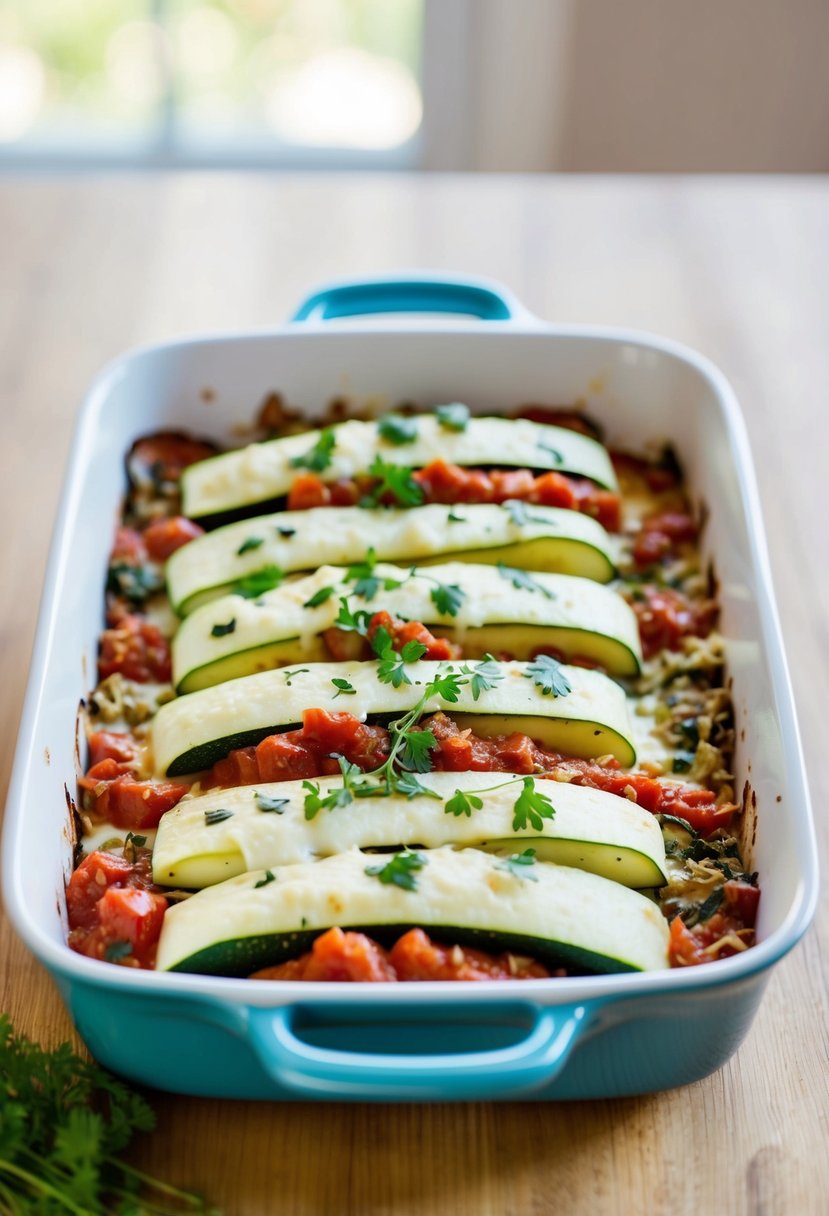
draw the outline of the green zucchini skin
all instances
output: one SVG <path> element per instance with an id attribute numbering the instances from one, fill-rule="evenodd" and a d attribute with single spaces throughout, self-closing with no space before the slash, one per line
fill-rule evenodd
<path id="1" fill-rule="evenodd" d="M 438 459 L 465 466 L 502 467 L 557 471 L 587 478 L 606 489 L 616 490 L 617 482 L 607 450 L 597 440 L 571 430 L 521 419 L 493 417 L 471 417 L 461 431 L 445 428 L 435 414 L 424 414 L 411 417 L 412 439 L 398 444 L 383 436 L 383 420 L 351 420 L 326 428 L 332 443 L 325 465 L 313 471 L 325 482 L 366 473 L 377 455 L 386 462 L 418 469 Z M 182 479 L 183 511 L 192 518 L 212 518 L 286 496 L 294 479 L 304 471 L 303 462 L 322 436 L 318 430 L 266 441 L 210 457 L 185 469 Z"/>
<path id="2" fill-rule="evenodd" d="M 395 934 L 401 927 L 418 926 L 438 937 L 452 930 L 497 949 L 515 949 L 541 959 L 562 960 L 589 971 L 652 970 L 667 966 L 668 926 L 657 906 L 643 895 L 597 875 L 546 862 L 533 862 L 531 871 L 479 850 L 443 848 L 419 851 L 413 879 L 405 886 L 381 879 L 377 872 L 389 863 L 390 856 L 352 850 L 318 861 L 250 872 L 205 889 L 167 910 L 156 957 L 158 970 L 206 970 L 216 974 L 242 975 L 296 955 L 315 934 L 334 926 Z"/>
<path id="3" fill-rule="evenodd" d="M 422 685 L 450 670 L 460 671 L 463 665 L 419 661 L 407 667 L 411 683 L 395 688 L 378 680 L 376 662 L 310 664 L 298 671 L 285 668 L 244 677 L 178 698 L 160 707 L 152 723 L 152 740 L 157 772 L 171 776 L 200 771 L 211 766 L 235 748 L 254 745 L 268 735 L 299 727 L 304 709 L 346 710 L 376 722 L 412 708 L 421 698 Z M 491 736 L 519 731 L 568 754 L 590 758 L 612 753 L 625 767 L 635 763 L 636 750 L 626 698 L 621 687 L 602 673 L 568 665 L 561 668 L 571 686 L 568 694 L 555 697 L 543 694 L 529 674 L 527 663 L 502 663 L 503 680 L 474 699 L 467 683 L 454 703 L 434 697 L 423 711 L 447 710 L 460 725 Z M 344 706 L 332 679 L 346 679 L 355 690 Z"/>
<path id="4" fill-rule="evenodd" d="M 313 570 L 325 565 L 344 566 L 363 561 L 370 546 L 379 560 L 426 566 L 451 560 L 568 574 L 607 583 L 615 576 L 616 544 L 597 521 L 574 510 L 536 506 L 525 522 L 516 523 L 508 508 L 493 504 L 473 504 L 462 508 L 464 515 L 440 503 L 406 509 L 346 507 L 287 511 L 221 527 L 194 540 L 173 553 L 165 566 L 169 599 L 177 615 L 186 616 L 201 605 L 233 591 L 241 581 L 265 569 L 276 568 L 284 574 Z M 246 548 L 252 537 L 261 543 Z"/>
<path id="5" fill-rule="evenodd" d="M 153 878 L 158 885 L 199 889 L 248 871 L 314 860 L 354 848 L 475 847 L 494 853 L 532 848 L 537 859 L 588 871 L 634 888 L 655 888 L 667 883 L 665 852 L 661 830 L 654 816 L 628 799 L 591 788 L 518 774 L 475 772 L 429 772 L 418 779 L 429 793 L 410 798 L 399 793 L 373 798 L 361 798 L 334 811 L 320 811 L 309 821 L 305 814 L 306 787 L 301 780 L 268 783 L 214 791 L 185 799 L 162 817 L 153 850 Z M 554 814 L 536 826 L 514 827 L 515 802 L 527 785 L 551 802 Z M 447 813 L 446 806 L 459 791 L 481 799 L 468 815 Z M 317 778 L 321 798 L 343 786 L 341 776 Z M 210 824 L 210 816 L 220 809 L 232 812 L 225 820 Z M 261 799 L 266 807 L 278 802 L 277 810 L 262 810 Z"/>
<path id="6" fill-rule="evenodd" d="M 191 613 L 180 625 L 172 645 L 174 683 L 180 695 L 246 675 L 306 661 L 325 661 L 329 656 L 322 639 L 323 632 L 335 626 L 343 598 L 353 613 L 385 611 L 398 618 L 422 621 L 435 634 L 460 641 L 467 659 L 504 651 L 523 661 L 550 647 L 567 657 L 589 658 L 614 677 L 636 676 L 642 666 L 638 624 L 631 608 L 618 593 L 590 579 L 543 573 L 533 575 L 527 587 L 516 587 L 493 566 L 450 561 L 421 572 L 381 562 L 374 569 L 374 593 L 370 600 L 355 591 L 356 580 L 344 581 L 342 569 L 326 565 L 310 576 L 292 581 L 253 600 L 234 595 L 214 600 Z M 454 614 L 439 611 L 435 599 L 437 585 L 459 589 L 460 601 Z M 235 630 L 223 635 L 221 626 L 232 618 Z M 319 594 L 328 596 L 319 604 L 312 603 Z"/>

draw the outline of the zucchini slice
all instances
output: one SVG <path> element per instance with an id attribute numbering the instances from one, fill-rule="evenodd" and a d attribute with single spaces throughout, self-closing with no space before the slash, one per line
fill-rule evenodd
<path id="1" fill-rule="evenodd" d="M 382 420 L 352 420 L 327 428 L 321 448 L 317 448 L 323 433 L 317 430 L 254 444 L 203 460 L 185 469 L 182 479 L 183 512 L 191 518 L 210 517 L 285 498 L 295 478 L 310 467 L 325 483 L 366 473 L 376 456 L 386 462 L 418 469 L 438 459 L 464 466 L 505 466 L 564 472 L 588 478 L 607 489 L 617 489 L 616 478 L 606 449 L 592 438 L 570 430 L 519 419 L 492 417 L 470 418 L 462 431 L 447 428 L 435 414 L 408 417 L 396 433 L 403 441 L 383 436 L 390 427 Z"/>
<path id="2" fill-rule="evenodd" d="M 580 971 L 611 972 L 660 969 L 667 966 L 668 926 L 656 904 L 642 894 L 597 875 L 547 862 L 535 862 L 524 875 L 520 866 L 478 850 L 442 848 L 419 853 L 424 864 L 416 872 L 412 891 L 365 872 L 389 862 L 390 856 L 351 851 L 319 861 L 248 873 L 204 889 L 166 912 L 157 955 L 156 969 L 240 976 L 302 954 L 319 933 L 333 926 L 362 930 L 388 943 L 411 927 L 420 926 L 444 940 L 496 951 L 508 950 Z"/>
<path id="3" fill-rule="evenodd" d="M 215 791 L 185 799 L 162 817 L 153 849 L 153 878 L 159 885 L 200 889 L 251 870 L 309 861 L 358 848 L 401 846 L 434 848 L 447 844 L 480 847 L 488 851 L 534 849 L 538 859 L 582 869 L 635 888 L 659 887 L 666 884 L 664 840 L 655 817 L 628 799 L 586 787 L 516 775 L 488 772 L 432 772 L 417 778 L 435 796 L 419 795 L 410 799 L 403 794 L 358 799 L 342 809 L 319 811 L 310 822 L 304 815 L 305 790 L 302 780 Z M 529 824 L 521 830 L 514 827 L 515 804 L 527 783 L 551 800 L 555 814 L 538 829 Z M 484 805 L 470 807 L 470 814 L 448 812 L 445 805 L 460 791 L 478 796 Z M 321 797 L 343 785 L 341 776 L 318 778 Z M 232 812 L 227 818 L 214 818 L 219 809 Z"/>
<path id="4" fill-rule="evenodd" d="M 358 581 L 343 581 L 343 570 L 326 565 L 308 577 L 293 581 L 254 600 L 229 595 L 201 606 L 182 622 L 172 645 L 174 683 L 179 693 L 187 693 L 231 679 L 301 661 L 324 661 L 330 657 L 321 636 L 336 623 L 341 599 L 346 598 L 352 613 L 386 611 L 397 617 L 424 622 L 437 634 L 461 642 L 465 657 L 478 658 L 489 652 L 508 652 L 518 659 L 527 659 L 544 647 L 556 648 L 569 658 L 575 655 L 590 658 L 615 676 L 632 676 L 640 671 L 641 651 L 636 617 L 622 596 L 591 580 L 564 575 L 536 574 L 519 588 L 492 566 L 455 562 L 432 566 L 420 575 L 389 564 L 375 566 L 366 598 Z M 459 589 L 455 615 L 439 611 L 440 586 Z M 236 622 L 232 632 L 222 632 L 229 620 Z"/>
<path id="5" fill-rule="evenodd" d="M 204 770 L 236 748 L 253 745 L 269 735 L 300 726 L 304 709 L 346 710 L 365 719 L 397 717 L 413 708 L 421 699 L 423 687 L 441 673 L 455 672 L 465 679 L 456 703 L 433 697 L 423 711 L 447 710 L 459 725 L 486 736 L 522 732 L 540 741 L 544 746 L 574 756 L 591 758 L 612 753 L 625 767 L 635 763 L 636 752 L 626 698 L 621 686 L 600 672 L 569 666 L 560 668 L 571 687 L 567 695 L 548 695 L 536 684 L 526 664 L 514 662 L 499 665 L 505 678 L 473 699 L 470 677 L 461 672 L 462 665 L 421 661 L 405 666 L 410 682 L 396 687 L 377 679 L 377 662 L 320 663 L 297 669 L 282 669 L 248 676 L 175 699 L 159 708 L 152 723 L 152 743 L 156 772 L 173 776 Z M 333 680 L 346 680 L 355 692 L 340 698 Z"/>
<path id="6" fill-rule="evenodd" d="M 271 570 L 285 574 L 314 570 L 325 564 L 340 566 L 361 562 L 372 547 L 378 559 L 425 565 L 452 559 L 494 565 L 501 562 L 509 566 L 581 576 L 608 583 L 615 574 L 614 544 L 603 527 L 591 517 L 573 510 L 535 506 L 522 523 L 516 522 L 506 506 L 480 503 L 456 508 L 439 503 L 410 509 L 317 508 L 258 517 L 216 529 L 178 549 L 166 563 L 167 589 L 175 612 L 184 616 L 202 603 L 233 591 L 241 581 Z"/>

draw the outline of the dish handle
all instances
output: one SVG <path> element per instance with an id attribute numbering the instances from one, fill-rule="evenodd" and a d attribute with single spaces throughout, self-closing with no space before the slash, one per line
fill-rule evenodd
<path id="1" fill-rule="evenodd" d="M 319 323 L 335 319 L 382 313 L 460 314 L 477 318 L 483 321 L 538 325 L 539 321 L 501 284 L 487 279 L 447 276 L 436 274 L 404 275 L 334 282 L 311 293 L 302 301 L 290 318 L 292 322 Z"/>
<path id="2" fill-rule="evenodd" d="M 344 1027 L 356 1028 L 370 1041 L 375 1041 L 379 1025 L 394 1028 L 394 1011 L 386 1009 L 386 1019 L 380 1023 L 376 1005 L 367 1022 L 364 1007 L 343 1004 L 310 1010 L 297 1006 L 247 1009 L 247 1039 L 265 1071 L 281 1089 L 305 1099 L 325 1097 L 336 1100 L 483 1100 L 520 1097 L 551 1083 L 562 1070 L 575 1046 L 592 1020 L 590 1007 L 584 1004 L 544 1007 L 530 1005 L 488 1006 L 489 1021 L 520 1022 L 522 1034 L 518 1041 L 490 1049 L 404 1054 L 374 1050 L 347 1050 L 308 1041 L 320 1024 L 341 1032 Z M 428 1022 L 439 1031 L 442 1021 L 449 1025 L 445 1010 L 429 1016 L 427 1009 L 421 1010 L 420 1025 Z M 480 1027 L 481 1010 L 476 1010 L 476 1030 Z M 456 1033 L 459 1025 L 456 1012 L 453 1023 Z"/>

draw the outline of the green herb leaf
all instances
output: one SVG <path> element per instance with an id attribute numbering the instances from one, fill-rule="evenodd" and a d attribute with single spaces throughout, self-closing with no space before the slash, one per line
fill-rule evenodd
<path id="1" fill-rule="evenodd" d="M 389 632 L 383 625 L 377 628 L 371 641 L 371 646 L 374 653 L 378 658 L 384 658 L 391 653 L 394 653 L 391 636 Z"/>
<path id="2" fill-rule="evenodd" d="M 413 477 L 411 468 L 385 462 L 378 454 L 369 468 L 368 475 L 378 483 L 362 501 L 361 505 L 371 507 L 377 506 L 386 496 L 391 497 L 396 505 L 406 507 L 418 506 L 423 502 L 424 494 L 423 489 Z"/>
<path id="3" fill-rule="evenodd" d="M 540 688 L 542 695 L 550 695 L 554 698 L 566 696 L 571 692 L 571 685 L 559 662 L 550 656 L 541 654 L 528 665 L 524 674 L 526 678 L 532 679 L 535 685 Z"/>
<path id="4" fill-rule="evenodd" d="M 106 946 L 104 953 L 105 961 L 112 963 L 116 963 L 123 959 L 132 955 L 132 944 L 128 941 L 122 940 L 112 942 Z"/>
<path id="5" fill-rule="evenodd" d="M 331 680 L 332 684 L 337 690 L 333 699 L 337 699 L 341 695 L 356 695 L 356 689 L 347 679 L 336 677 Z"/>
<path id="6" fill-rule="evenodd" d="M 411 799 L 422 796 L 434 799 L 441 800 L 440 795 L 434 790 L 423 785 L 412 772 L 404 772 L 395 778 L 395 791 Z"/>
<path id="7" fill-rule="evenodd" d="M 277 526 L 276 530 L 279 536 L 286 539 L 290 538 L 296 534 L 297 529 L 287 526 Z"/>
<path id="8" fill-rule="evenodd" d="M 381 682 L 390 684 L 396 688 L 412 683 L 411 679 L 405 669 L 406 665 L 415 662 L 426 653 L 427 647 L 421 643 L 413 640 L 406 643 L 398 654 L 392 647 L 390 641 L 383 651 L 377 668 L 377 677 Z M 378 639 L 375 634 L 375 644 Z M 378 635 L 382 630 L 377 630 Z"/>
<path id="9" fill-rule="evenodd" d="M 491 689 L 503 681 L 505 675 L 500 663 L 491 655 L 487 654 L 483 660 L 472 666 L 465 665 L 460 669 L 463 673 L 471 676 L 470 685 L 473 700 L 477 701 L 482 693 Z"/>
<path id="10" fill-rule="evenodd" d="M 336 591 L 336 585 L 327 585 L 317 590 L 303 605 L 304 608 L 314 608 L 321 605 L 334 595 Z"/>
<path id="11" fill-rule="evenodd" d="M 296 669 L 289 671 L 287 670 L 283 670 L 283 675 L 285 679 L 286 686 L 290 687 L 291 685 L 292 679 L 300 674 L 306 673 L 311 670 L 303 667 L 302 669 Z"/>
<path id="12" fill-rule="evenodd" d="M 111 593 L 124 598 L 134 605 L 142 605 L 150 595 L 163 589 L 164 583 L 163 575 L 150 566 L 134 565 L 124 561 L 115 561 L 108 567 L 106 590 Z"/>
<path id="13" fill-rule="evenodd" d="M 286 797 L 271 797 L 258 792 L 255 795 L 255 802 L 258 809 L 263 812 L 268 813 L 275 813 L 279 815 L 283 814 L 285 807 L 289 804 L 290 799 Z"/>
<path id="14" fill-rule="evenodd" d="M 466 522 L 466 517 L 457 514 L 454 507 L 450 507 L 447 517 L 447 522 L 453 523 L 454 522 Z"/>
<path id="15" fill-rule="evenodd" d="M 290 462 L 291 467 L 298 468 L 304 468 L 312 472 L 319 473 L 328 468 L 331 464 L 333 451 L 336 445 L 336 437 L 332 428 L 328 427 L 322 430 L 318 439 L 312 448 L 303 455 L 292 458 Z"/>
<path id="16" fill-rule="evenodd" d="M 522 781 L 522 790 L 514 805 L 514 813 L 512 827 L 514 831 L 526 830 L 529 825 L 538 831 L 543 830 L 543 823 L 545 819 L 552 820 L 555 816 L 555 810 L 548 796 L 537 789 L 532 777 L 525 777 Z"/>
<path id="17" fill-rule="evenodd" d="M 469 408 L 464 403 L 457 402 L 437 406 L 435 412 L 441 426 L 449 431 L 462 432 L 466 430 L 470 416 Z"/>
<path id="18" fill-rule="evenodd" d="M 266 886 L 275 881 L 275 876 L 270 869 L 266 870 L 263 878 L 254 884 L 254 889 L 258 889 Z"/>
<path id="19" fill-rule="evenodd" d="M 264 538 L 257 536 L 251 536 L 244 540 L 242 544 L 237 551 L 237 555 L 241 556 L 251 551 L 258 549 L 264 542 Z"/>
<path id="20" fill-rule="evenodd" d="M 504 502 L 502 505 L 509 513 L 512 523 L 516 526 L 521 527 L 531 523 L 548 524 L 549 520 L 545 517 L 530 515 L 528 508 L 527 503 L 521 500 L 513 499 Z"/>
<path id="21" fill-rule="evenodd" d="M 471 819 L 473 809 L 481 809 L 483 805 L 483 799 L 476 795 L 456 789 L 453 797 L 446 801 L 444 808 L 446 814 L 450 814 L 459 817 L 463 815 Z"/>
<path id="22" fill-rule="evenodd" d="M 391 414 L 387 414 L 378 423 L 378 433 L 384 440 L 398 446 L 413 442 L 417 436 L 418 426 L 416 418 Z"/>
<path id="23" fill-rule="evenodd" d="M 424 694 L 425 702 L 437 695 L 443 700 L 453 704 L 458 701 L 462 687 L 467 684 L 467 680 L 453 670 L 438 675 L 426 687 Z"/>
<path id="24" fill-rule="evenodd" d="M 393 578 L 382 579 L 374 574 L 377 559 L 375 549 L 369 548 L 363 561 L 349 566 L 344 582 L 355 582 L 354 594 L 370 602 L 375 597 L 381 586 L 386 591 L 396 589 L 402 585 L 401 581 Z"/>
<path id="25" fill-rule="evenodd" d="M 499 561 L 497 567 L 499 575 L 508 581 L 517 589 L 522 589 L 534 592 L 540 592 L 544 597 L 552 600 L 556 598 L 554 593 L 548 588 L 541 584 L 529 573 L 521 569 L 510 567 Z"/>
<path id="26" fill-rule="evenodd" d="M 430 598 L 441 615 L 457 616 L 461 606 L 466 597 L 466 593 L 458 584 L 443 584 L 439 584 L 430 591 Z"/>
<path id="27" fill-rule="evenodd" d="M 215 638 L 221 637 L 234 633 L 236 626 L 236 618 L 231 618 L 227 623 L 217 623 L 212 626 L 211 632 L 211 636 Z"/>
<path id="28" fill-rule="evenodd" d="M 538 881 L 538 875 L 532 872 L 530 867 L 534 866 L 536 859 L 536 849 L 529 848 L 520 853 L 515 853 L 506 858 L 502 864 L 497 864 L 495 868 L 502 871 L 507 872 L 522 880 Z"/>
<path id="29" fill-rule="evenodd" d="M 254 599 L 279 586 L 284 578 L 284 572 L 277 566 L 273 564 L 268 564 L 236 581 L 233 585 L 232 592 L 245 598 Z"/>
<path id="30" fill-rule="evenodd" d="M 403 747 L 399 754 L 399 760 L 402 767 L 421 773 L 430 771 L 433 767 L 431 752 L 437 745 L 437 739 L 431 730 L 421 729 L 413 729 L 405 732 Z"/>
<path id="31" fill-rule="evenodd" d="M 564 458 L 560 450 L 546 443 L 544 439 L 540 438 L 537 442 L 538 447 L 552 457 L 554 463 L 560 466 L 565 463 Z"/>
<path id="32" fill-rule="evenodd" d="M 352 612 L 346 598 L 340 597 L 340 608 L 335 623 L 337 628 L 348 631 L 355 631 L 362 636 L 366 636 L 371 616 L 370 612 L 362 611 Z"/>
<path id="33" fill-rule="evenodd" d="M 353 794 L 345 785 L 330 791 L 327 795 L 322 796 L 319 784 L 311 781 L 305 780 L 302 787 L 307 791 L 304 801 L 304 811 L 305 819 L 309 821 L 314 819 L 318 812 L 323 809 L 332 810 L 348 806 L 353 800 Z"/>
<path id="34" fill-rule="evenodd" d="M 390 861 L 384 864 L 365 867 L 365 874 L 379 878 L 380 882 L 387 885 L 392 884 L 409 891 L 416 891 L 418 885 L 415 876 L 416 872 L 424 868 L 428 863 L 427 858 L 416 852 L 402 852 L 394 855 Z"/>
<path id="35" fill-rule="evenodd" d="M 232 810 L 220 808 L 204 811 L 204 817 L 206 825 L 214 825 L 233 817 L 234 813 Z"/>

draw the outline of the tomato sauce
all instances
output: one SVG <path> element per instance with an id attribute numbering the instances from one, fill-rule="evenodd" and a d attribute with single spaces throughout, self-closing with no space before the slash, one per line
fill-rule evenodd
<path id="1" fill-rule="evenodd" d="M 707 919 L 690 928 L 685 925 L 681 916 L 676 916 L 671 923 L 669 954 L 671 967 L 693 966 L 734 955 L 754 944 L 756 919 L 760 896 L 759 888 L 747 882 L 728 880 L 723 887 L 723 901 L 718 910 Z"/>
<path id="2" fill-rule="evenodd" d="M 83 860 L 71 876 L 66 893 L 70 931 L 68 941 L 72 949 L 91 958 L 147 969 L 152 968 L 168 900 L 152 885 L 150 849 L 137 849 L 135 862 L 105 851 L 96 851 Z"/>
<path id="3" fill-rule="evenodd" d="M 718 614 L 718 607 L 715 601 L 709 599 L 692 601 L 689 597 L 677 590 L 652 584 L 645 584 L 637 589 L 632 601 L 632 606 L 637 618 L 644 658 L 651 658 L 663 650 L 679 650 L 683 638 L 691 636 L 707 637 L 715 625 Z"/>

